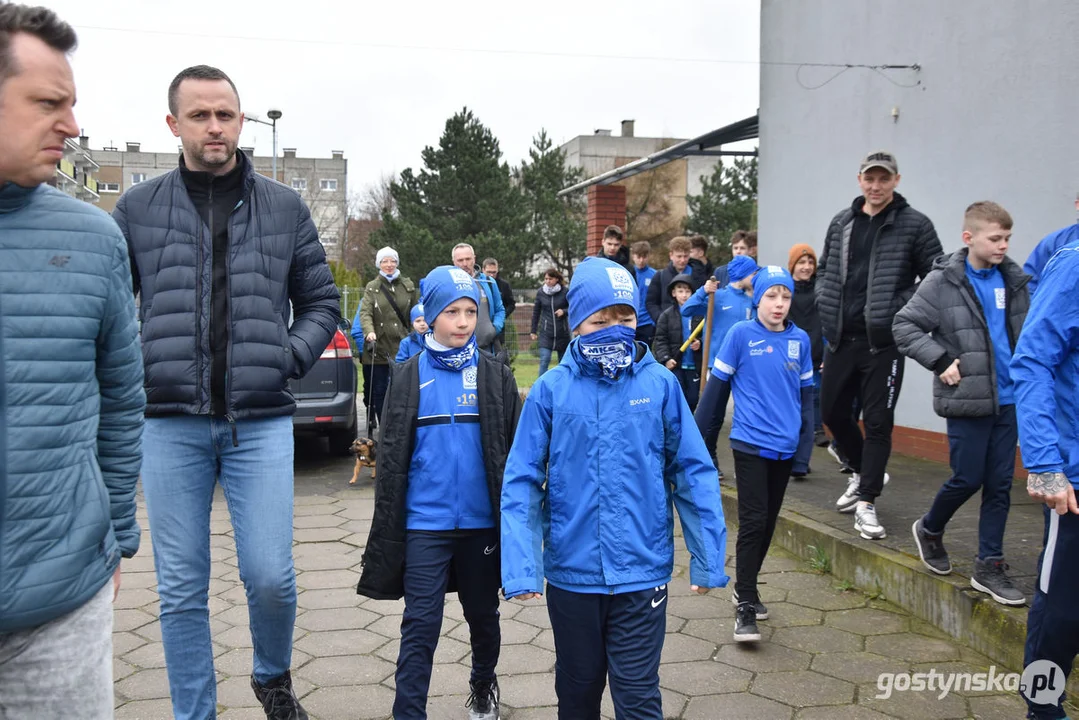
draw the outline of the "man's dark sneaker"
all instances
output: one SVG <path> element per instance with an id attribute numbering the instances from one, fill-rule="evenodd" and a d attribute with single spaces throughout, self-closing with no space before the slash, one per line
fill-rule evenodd
<path id="1" fill-rule="evenodd" d="M 762 603 L 758 600 L 754 607 L 756 614 L 756 620 L 767 620 L 769 615 L 767 607 Z M 735 606 L 739 605 L 737 590 L 732 591 L 732 602 Z"/>
<path id="2" fill-rule="evenodd" d="M 308 720 L 308 716 L 293 692 L 290 673 L 287 671 L 282 675 L 270 681 L 264 685 L 259 684 L 252 675 L 251 682 L 252 688 L 266 715 L 269 720 Z"/>
<path id="3" fill-rule="evenodd" d="M 488 680 L 470 681 L 470 687 L 471 693 L 466 703 L 469 710 L 469 720 L 499 720 L 499 704 L 500 694 L 497 679 Z"/>
<path id="4" fill-rule="evenodd" d="M 818 447 L 827 447 L 831 442 L 826 433 L 822 430 L 817 430 L 814 434 L 814 444 Z"/>
<path id="5" fill-rule="evenodd" d="M 791 478 L 797 481 L 801 481 L 805 480 L 808 475 L 812 473 L 812 469 L 808 467 L 803 471 L 792 471 L 790 475 Z"/>
<path id="6" fill-rule="evenodd" d="M 1006 605 L 1024 605 L 1026 601 L 1022 593 L 1016 588 L 1006 572 L 1009 567 L 1002 558 L 976 559 L 971 585 L 974 589 L 988 594 L 997 602 Z"/>
<path id="7" fill-rule="evenodd" d="M 912 533 L 922 562 L 931 572 L 941 575 L 951 574 L 952 568 L 948 554 L 942 542 L 943 534 L 933 535 L 924 530 L 923 519 L 919 518 L 912 526 Z"/>
<path id="8" fill-rule="evenodd" d="M 734 632 L 734 640 L 738 642 L 756 642 L 760 641 L 761 637 L 757 624 L 757 619 L 756 612 L 752 603 L 747 601 L 739 604 L 736 610 L 736 626 Z"/>

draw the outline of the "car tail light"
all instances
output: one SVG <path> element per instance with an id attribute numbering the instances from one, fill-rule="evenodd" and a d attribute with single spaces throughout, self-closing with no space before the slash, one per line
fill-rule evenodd
<path id="1" fill-rule="evenodd" d="M 351 348 L 347 339 L 341 330 L 337 330 L 334 335 L 331 341 L 321 355 L 320 359 L 350 359 L 352 356 Z"/>

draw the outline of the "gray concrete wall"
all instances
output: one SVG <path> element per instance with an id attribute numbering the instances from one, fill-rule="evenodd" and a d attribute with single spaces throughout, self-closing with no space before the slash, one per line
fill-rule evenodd
<path id="1" fill-rule="evenodd" d="M 1079 189 L 1079 143 L 1077 139 L 1079 55 L 1079 4 L 1071 0 L 1035 0 L 988 3 L 980 0 L 907 0 L 901 3 L 878 0 L 761 0 L 761 48 L 759 229 L 762 260 L 784 264 L 789 245 L 807 241 L 820 251 L 829 219 L 857 195 L 857 161 L 870 149 L 889 149 L 896 154 L 902 177 L 899 192 L 933 220 L 947 252 L 959 248 L 962 212 L 970 202 L 991 198 L 1007 207 L 1016 221 L 1011 255 L 1021 263 L 1044 234 L 1075 221 L 1073 202 Z M 909 360 L 896 424 L 941 431 L 945 424 L 930 411 L 930 374 Z M 774 63 L 920 64 L 922 71 L 849 69 L 767 64 Z"/>

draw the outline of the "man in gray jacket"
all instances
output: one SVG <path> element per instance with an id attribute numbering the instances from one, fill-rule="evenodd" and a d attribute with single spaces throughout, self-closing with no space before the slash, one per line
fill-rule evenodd
<path id="1" fill-rule="evenodd" d="M 237 146 L 243 119 L 235 86 L 221 70 L 199 65 L 180 72 L 170 85 L 168 125 L 184 146 L 177 169 L 130 188 L 121 198 L 113 214 L 129 242 L 135 292 L 141 294 L 142 339 L 146 370 L 147 412 L 142 479 L 151 529 L 160 600 L 161 626 L 174 715 L 179 720 L 211 718 L 216 712 L 216 687 L 208 610 L 210 514 L 216 484 L 222 485 L 234 532 L 240 576 L 246 589 L 254 654 L 251 684 L 268 718 L 301 720 L 307 716 L 292 690 L 290 666 L 297 597 L 292 553 L 293 507 L 293 400 L 287 380 L 303 376 L 321 356 L 339 321 L 338 294 L 308 209 L 294 190 L 254 172 L 251 161 Z"/>
<path id="2" fill-rule="evenodd" d="M 48 9 L 0 3 L 0 716 L 7 718 L 112 718 L 112 602 L 120 584 L 120 557 L 132 557 L 140 546 L 134 494 L 140 465 L 140 438 L 145 397 L 127 254 L 123 237 L 107 213 L 45 185 L 54 178 L 68 138 L 80 135 L 72 110 L 77 95 L 67 55 L 76 45 L 75 31 Z"/>
<path id="3" fill-rule="evenodd" d="M 1005 572 L 1003 537 L 1009 508 L 1018 434 L 1014 392 L 1009 366 L 1030 302 L 1027 285 L 1030 278 L 1006 254 L 1012 231 L 1011 215 L 995 202 L 975 202 L 966 210 L 962 235 L 966 248 L 938 259 L 908 304 L 896 314 L 892 330 L 899 351 L 934 372 L 934 412 L 947 419 L 952 477 L 942 486 L 928 512 L 914 523 L 912 530 L 921 559 L 930 571 L 943 575 L 951 573 L 951 563 L 942 541 L 946 524 L 964 502 L 981 490 L 979 545 L 971 586 L 1005 605 L 1022 605 L 1026 600 Z"/>

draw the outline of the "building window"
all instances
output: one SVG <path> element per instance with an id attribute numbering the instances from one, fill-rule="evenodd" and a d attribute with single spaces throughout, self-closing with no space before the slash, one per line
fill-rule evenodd
<path id="1" fill-rule="evenodd" d="M 119 183 L 107 183 L 103 182 L 98 184 L 98 189 L 100 193 L 120 193 L 120 187 Z"/>
<path id="2" fill-rule="evenodd" d="M 146 181 L 146 173 L 131 173 L 131 185 L 135 185 L 140 183 Z"/>
<path id="3" fill-rule="evenodd" d="M 320 179 L 320 189 L 324 191 L 337 191 L 338 187 L 338 183 L 337 179 Z"/>
<path id="4" fill-rule="evenodd" d="M 292 178 L 291 185 L 294 190 L 301 191 L 306 191 L 307 187 L 307 182 L 306 178 Z"/>

